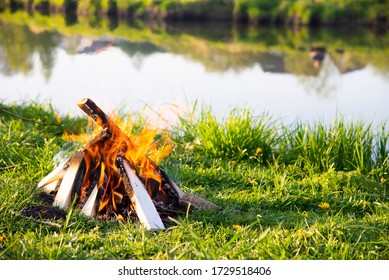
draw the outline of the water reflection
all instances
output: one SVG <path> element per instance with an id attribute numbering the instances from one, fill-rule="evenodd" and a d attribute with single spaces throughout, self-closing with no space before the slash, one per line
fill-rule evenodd
<path id="1" fill-rule="evenodd" d="M 65 21 L 58 25 L 58 20 L 46 16 L 44 22 L 40 19 L 41 15 L 31 16 L 21 22 L 13 22 L 20 18 L 3 12 L 0 16 L 0 50 L 3 58 L 2 65 L 12 73 L 20 72 L 27 74 L 32 68 L 31 57 L 37 52 L 49 78 L 55 57 L 55 51 L 58 46 L 63 47 L 73 54 L 98 52 L 113 46 L 117 46 L 130 56 L 139 53 L 146 55 L 161 51 L 165 51 L 183 55 L 195 61 L 199 61 L 210 71 L 224 72 L 231 69 L 238 71 L 259 64 L 265 72 L 284 73 L 307 76 L 319 76 L 323 61 L 326 56 L 334 63 L 339 73 L 345 73 L 361 69 L 368 64 L 372 65 L 378 74 L 388 75 L 389 69 L 389 40 L 387 34 L 376 34 L 367 29 L 359 29 L 355 32 L 343 29 L 306 29 L 294 30 L 282 28 L 262 27 L 258 28 L 233 26 L 228 24 L 218 24 L 186 25 L 182 24 L 170 25 L 163 24 L 159 25 L 116 23 L 113 29 L 110 23 L 95 19 L 91 21 L 69 25 Z"/>
<path id="2" fill-rule="evenodd" d="M 44 68 L 43 74 L 47 80 L 50 78 L 52 69 L 55 62 L 55 51 L 60 41 L 61 36 L 56 33 L 48 32 L 41 32 L 37 31 L 33 32 L 30 28 L 24 25 L 0 24 L 0 52 L 1 62 L 0 67 L 2 75 L 12 75 L 20 72 L 26 75 L 33 69 L 33 58 L 34 54 L 38 55 Z"/>
<path id="3" fill-rule="evenodd" d="M 32 15 L 20 11 L 13 13 L 5 11 L 0 14 L 0 71 L 2 76 L 13 76 L 19 74 L 29 76 L 35 70 L 34 64 L 39 59 L 43 78 L 49 84 L 60 53 L 64 51 L 71 56 L 96 56 L 109 50 L 118 50 L 128 58 L 133 67 L 140 72 L 147 59 L 159 54 L 172 54 L 201 65 L 210 76 L 214 73 L 225 75 L 238 75 L 254 69 L 259 76 L 262 72 L 275 78 L 279 75 L 291 75 L 296 78 L 305 94 L 325 98 L 336 95 L 342 85 L 342 76 L 368 69 L 372 70 L 373 75 L 381 77 L 384 84 L 381 89 L 386 87 L 389 79 L 389 36 L 385 33 L 375 33 L 368 29 L 349 30 L 345 29 L 294 29 L 267 27 L 246 27 L 229 24 L 199 24 L 195 25 L 179 24 L 148 24 L 140 22 L 132 23 L 95 19 L 80 19 L 71 21 L 58 15 L 46 16 L 38 14 Z M 249 81 L 256 89 L 260 76 Z M 269 92 L 272 85 L 264 84 L 262 88 Z M 290 91 L 300 91 L 292 87 Z"/>

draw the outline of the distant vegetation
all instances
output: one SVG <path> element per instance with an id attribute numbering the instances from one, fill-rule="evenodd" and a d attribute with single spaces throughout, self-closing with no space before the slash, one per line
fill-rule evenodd
<path id="1" fill-rule="evenodd" d="M 8 7 L 12 9 L 38 10 L 45 13 L 56 12 L 64 12 L 87 16 L 91 15 L 124 16 L 136 18 L 179 20 L 231 20 L 248 22 L 255 24 L 262 22 L 311 25 L 322 24 L 348 24 L 352 23 L 389 25 L 389 0 L 311 0 L 222 0 L 87 0 L 83 1 L 67 0 L 0 0 L 0 9 Z"/>
<path id="2" fill-rule="evenodd" d="M 39 13 L 29 13 L 22 10 L 12 12 L 7 10 L 0 13 L 0 48 L 2 55 L 0 71 L 9 75 L 20 73 L 28 74 L 32 68 L 34 55 L 38 55 L 45 70 L 46 80 L 50 77 L 56 57 L 56 49 L 61 43 L 61 35 L 67 42 L 67 51 L 72 54 L 77 52 L 77 37 L 99 38 L 104 36 L 131 57 L 136 51 L 146 55 L 159 51 L 166 51 L 183 56 L 201 63 L 210 71 L 221 72 L 231 70 L 239 71 L 260 64 L 264 71 L 275 71 L 293 74 L 301 78 L 303 83 L 309 83 L 308 88 L 314 88 L 308 77 L 318 77 L 320 69 L 313 67 L 309 53 L 311 46 L 321 46 L 326 48 L 326 55 L 330 57 L 340 73 L 346 73 L 369 66 L 373 67 L 375 72 L 385 78 L 389 75 L 389 37 L 387 32 L 374 32 L 369 28 L 360 28 L 356 31 L 348 28 L 336 28 L 314 29 L 303 27 L 295 29 L 290 28 L 242 26 L 229 23 L 184 24 L 172 23 L 148 24 L 143 21 L 133 21 L 129 25 L 128 21 L 109 18 L 99 19 L 95 17 L 79 17 L 76 22 L 69 23 L 69 19 L 61 14 L 43 15 Z M 150 47 L 139 49 L 139 44 L 146 44 Z M 120 38 L 126 41 L 117 42 L 112 38 Z M 274 69 L 275 64 L 278 68 Z"/>

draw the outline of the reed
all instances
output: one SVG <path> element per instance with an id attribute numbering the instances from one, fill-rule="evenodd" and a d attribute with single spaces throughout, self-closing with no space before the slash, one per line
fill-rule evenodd
<path id="1" fill-rule="evenodd" d="M 255 117 L 250 109 L 231 110 L 229 117 L 218 120 L 212 113 L 210 108 L 203 107 L 197 117 L 183 117 L 180 124 L 182 129 L 179 135 L 185 141 L 191 141 L 195 150 L 209 157 L 239 160 L 256 160 L 263 164 L 277 162 L 289 165 L 310 166 L 321 171 L 332 169 L 343 171 L 360 170 L 366 173 L 374 169 L 384 170 L 388 167 L 389 149 L 388 132 L 383 124 L 377 128 L 372 127 L 372 124 L 361 120 L 355 121 L 346 121 L 340 116 L 334 120 L 333 124 L 326 124 L 319 122 L 312 124 L 300 122 L 290 125 L 285 125 L 272 119 L 267 113 Z"/>
<path id="2" fill-rule="evenodd" d="M 280 137 L 279 152 L 283 162 L 290 164 L 298 163 L 303 165 L 308 164 L 323 170 L 331 169 L 348 171 L 358 169 L 367 172 L 373 168 L 381 165 L 387 161 L 388 153 L 388 133 L 384 127 L 380 130 L 373 129 L 371 123 L 366 123 L 362 121 L 350 122 L 345 122 L 342 117 L 338 117 L 332 125 L 327 126 L 321 123 L 318 123 L 312 126 L 300 122 L 290 128 L 284 127 L 283 137 Z"/>
<path id="3" fill-rule="evenodd" d="M 259 116 L 254 116 L 252 110 L 248 109 L 239 109 L 231 110 L 228 117 L 220 120 L 208 109 L 204 107 L 201 111 L 198 117 L 190 120 L 181 117 L 181 122 L 183 129 L 184 139 L 192 139 L 195 150 L 207 156 L 220 158 L 240 160 L 255 160 L 264 164 L 268 162 L 272 157 L 276 142 L 276 131 L 270 121 L 271 119 L 266 113 Z"/>

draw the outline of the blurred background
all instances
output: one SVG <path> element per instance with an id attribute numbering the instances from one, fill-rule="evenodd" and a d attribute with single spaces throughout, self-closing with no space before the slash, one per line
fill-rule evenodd
<path id="1" fill-rule="evenodd" d="M 65 0 L 47 1 L 40 0 L 10 1 L 0 0 L 0 100 L 4 103 L 25 100 L 49 100 L 61 114 L 82 115 L 76 104 L 82 97 L 90 97 L 107 109 L 144 110 L 145 114 L 157 113 L 174 122 L 177 112 L 190 110 L 195 103 L 210 105 L 214 114 L 223 117 L 236 107 L 250 107 L 258 114 L 266 112 L 286 123 L 301 120 L 332 122 L 340 114 L 346 119 L 360 119 L 377 124 L 389 120 L 389 1 L 361 0 L 357 1 L 313 0 L 141 0 L 98 0 L 76 1 Z"/>

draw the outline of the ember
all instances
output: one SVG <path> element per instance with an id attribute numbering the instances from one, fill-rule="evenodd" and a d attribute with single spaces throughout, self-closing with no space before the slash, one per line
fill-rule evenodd
<path id="1" fill-rule="evenodd" d="M 185 194 L 161 168 L 146 155 L 155 135 L 151 134 L 147 137 L 131 138 L 90 99 L 82 99 L 78 106 L 103 129 L 84 146 L 56 168 L 39 183 L 38 187 L 49 193 L 54 193 L 55 197 L 53 205 L 62 208 L 69 208 L 74 201 L 84 215 L 101 218 L 116 217 L 119 221 L 139 220 L 146 228 L 151 230 L 164 229 L 163 221 L 168 222 L 168 218 L 177 216 L 180 210 L 191 206 L 196 209 L 216 208 L 215 205 L 197 196 L 190 194 Z M 144 130 L 141 134 L 150 134 L 150 131 Z"/>

